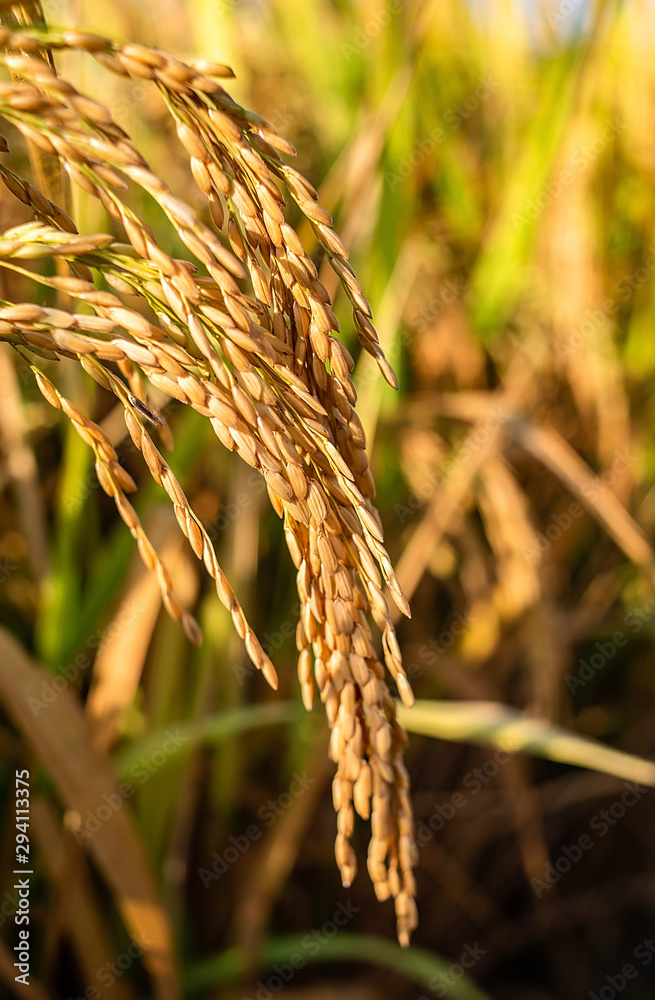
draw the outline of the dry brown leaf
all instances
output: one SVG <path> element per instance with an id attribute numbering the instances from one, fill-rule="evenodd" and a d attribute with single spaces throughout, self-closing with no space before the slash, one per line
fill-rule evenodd
<path id="1" fill-rule="evenodd" d="M 94 894 L 85 858 L 80 853 L 80 849 L 72 837 L 62 832 L 58 816 L 51 802 L 40 795 L 31 799 L 31 826 L 36 844 L 48 875 L 58 892 L 56 912 L 55 945 L 62 931 L 66 931 L 75 950 L 85 983 L 97 990 L 99 997 L 111 992 L 112 1000 L 134 1000 L 135 995 L 124 977 L 116 978 L 109 982 L 98 973 L 116 959 L 116 953 L 104 924 L 98 899 Z"/>
<path id="2" fill-rule="evenodd" d="M 100 647 L 95 661 L 91 688 L 86 704 L 86 712 L 94 727 L 94 745 L 101 750 L 107 750 L 119 735 L 121 715 L 134 700 L 141 677 L 153 632 L 162 603 L 160 590 L 155 579 L 137 556 L 117 609 L 105 632 L 107 637 Z M 167 507 L 155 509 L 146 523 L 147 532 L 179 586 L 193 571 L 189 570 L 185 540 L 178 530 L 174 515 Z M 187 584 L 180 593 L 185 605 L 194 601 L 198 578 L 192 575 L 191 586 Z"/>
<path id="3" fill-rule="evenodd" d="M 119 797 L 114 771 L 108 758 L 94 749 L 88 724 L 80 707 L 67 690 L 60 691 L 52 702 L 35 715 L 29 699 L 42 700 L 44 685 L 52 679 L 44 669 L 35 665 L 5 629 L 0 632 L 0 697 L 10 717 L 52 777 L 62 802 L 68 808 L 83 817 L 89 809 L 93 814 L 103 802 L 103 795 Z M 162 905 L 148 861 L 129 807 L 124 803 L 91 835 L 85 838 L 85 846 L 114 893 L 117 906 L 134 941 L 144 951 L 143 962 L 152 977 L 154 994 L 158 1000 L 180 1000 L 180 992 L 170 924 Z"/>

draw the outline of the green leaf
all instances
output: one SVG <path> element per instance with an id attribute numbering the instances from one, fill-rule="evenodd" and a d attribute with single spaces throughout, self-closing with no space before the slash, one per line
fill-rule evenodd
<path id="1" fill-rule="evenodd" d="M 285 936 L 268 940 L 262 946 L 259 957 L 262 969 L 289 962 L 292 957 L 296 959 L 296 967 L 301 967 L 298 959 L 303 959 L 305 964 L 348 961 L 369 962 L 391 969 L 423 987 L 430 989 L 430 982 L 436 978 L 441 987 L 448 983 L 446 996 L 455 1000 L 490 1000 L 467 976 L 453 982 L 449 972 L 451 962 L 420 948 L 403 949 L 394 942 L 373 936 L 341 931 L 335 936 L 327 939 L 318 932 L 318 940 L 310 934 Z M 235 981 L 247 974 L 250 958 L 242 948 L 234 947 L 213 958 L 193 966 L 187 973 L 185 986 L 190 996 L 208 988 L 215 988 Z M 259 978 L 266 979 L 264 971 Z"/>
<path id="2" fill-rule="evenodd" d="M 516 710 L 495 702 L 453 701 L 418 701 L 411 710 L 398 705 L 398 721 L 408 731 L 445 740 L 494 746 L 507 751 L 527 753 L 554 761 L 598 771 L 627 780 L 655 787 L 655 763 L 633 755 L 616 750 L 538 719 L 526 717 Z"/>
<path id="3" fill-rule="evenodd" d="M 185 755 L 200 743 L 210 744 L 229 739 L 262 726 L 297 723 L 305 713 L 301 705 L 291 702 L 271 702 L 266 704 L 250 706 L 189 722 L 174 723 L 166 728 L 151 730 L 143 740 L 132 744 L 119 757 L 117 768 L 121 777 L 129 778 L 142 759 L 151 757 L 166 742 L 169 748 L 164 766 Z"/>

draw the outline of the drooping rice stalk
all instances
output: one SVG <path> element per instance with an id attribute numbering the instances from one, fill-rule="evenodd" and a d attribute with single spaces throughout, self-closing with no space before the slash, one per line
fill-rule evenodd
<path id="1" fill-rule="evenodd" d="M 250 657 L 274 688 L 277 676 L 218 563 L 212 543 L 147 429 L 162 423 L 148 392 L 151 385 L 208 417 L 220 442 L 262 474 L 296 568 L 301 610 L 297 631 L 298 671 L 304 705 L 311 709 L 316 683 L 332 731 L 330 753 L 337 767 L 333 788 L 338 820 L 336 857 L 345 886 L 357 873 L 351 841 L 355 812 L 372 824 L 367 866 L 379 899 L 394 897 L 400 942 L 406 946 L 416 923 L 413 825 L 408 776 L 401 757 L 406 742 L 373 640 L 370 618 L 381 631 L 385 661 L 406 706 L 413 700 L 382 586 L 385 582 L 400 610 L 410 613 L 385 549 L 352 378 L 352 358 L 337 337 L 340 328 L 314 262 L 285 218 L 285 195 L 294 201 L 310 224 L 350 299 L 359 340 L 393 386 L 396 380 L 379 346 L 368 304 L 348 261 L 348 254 L 311 184 L 281 158 L 296 152 L 266 121 L 236 104 L 219 82 L 233 75 L 227 66 L 201 61 L 185 64 L 169 54 L 83 32 L 33 28 L 0 28 L 1 60 L 14 78 L 0 84 L 0 114 L 91 196 L 97 197 L 125 234 L 125 244 L 106 234 L 79 234 L 67 213 L 37 186 L 0 163 L 0 174 L 10 192 L 33 211 L 35 221 L 0 234 L 0 264 L 84 304 L 92 313 L 1 301 L 0 337 L 29 359 L 43 397 L 66 414 L 95 454 L 98 479 L 135 538 L 145 564 L 156 573 L 165 606 L 194 643 L 201 642 L 200 627 L 175 597 L 170 576 L 148 539 L 127 494 L 136 488 L 102 429 L 63 396 L 34 359 L 73 358 L 124 406 L 126 426 L 155 480 L 168 492 L 181 528 L 198 558 L 202 559 Z M 197 185 L 208 201 L 212 229 L 155 174 L 107 110 L 57 75 L 47 53 L 59 49 L 80 50 L 123 78 L 153 81 L 169 108 Z M 123 196 L 131 185 L 142 189 L 158 204 L 190 254 L 207 272 L 204 276 L 191 260 L 173 259 Z M 29 262 L 51 257 L 67 262 L 69 274 L 47 277 L 29 268 Z M 143 299 L 144 313 L 127 307 L 122 297 L 127 294 Z M 115 292 L 101 291 L 94 282 L 101 275 Z"/>

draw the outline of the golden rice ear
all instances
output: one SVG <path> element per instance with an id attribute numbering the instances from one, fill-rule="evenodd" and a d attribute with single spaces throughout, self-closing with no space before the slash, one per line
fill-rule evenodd
<path id="1" fill-rule="evenodd" d="M 367 866 L 379 899 L 394 898 L 400 942 L 406 946 L 417 921 L 413 869 L 416 859 L 409 785 L 402 757 L 406 741 L 373 639 L 370 618 L 382 634 L 384 661 L 406 706 L 413 700 L 382 584 L 405 615 L 410 613 L 385 549 L 362 425 L 356 413 L 351 356 L 338 339 L 339 324 L 314 262 L 286 218 L 282 186 L 310 223 L 352 303 L 354 325 L 363 348 L 375 357 L 387 381 L 396 381 L 380 349 L 369 306 L 348 260 L 348 255 L 312 185 L 280 159 L 293 151 L 263 120 L 235 104 L 217 80 L 230 76 L 225 67 L 186 65 L 167 53 L 74 31 L 48 32 L 50 47 L 84 50 L 111 72 L 157 86 L 170 109 L 195 182 L 206 197 L 214 230 L 155 174 L 107 110 L 55 76 L 53 68 L 36 53 L 0 59 L 20 70 L 22 80 L 0 86 L 0 111 L 32 142 L 46 141 L 71 180 L 100 201 L 125 234 L 127 244 L 116 243 L 108 234 L 78 235 L 42 191 L 0 167 L 7 188 L 34 211 L 37 222 L 5 233 L 0 241 L 0 258 L 33 280 L 73 295 L 92 309 L 92 316 L 23 303 L 0 310 L 0 336 L 23 351 L 75 358 L 93 378 L 116 395 L 124 407 L 127 429 L 154 479 L 168 493 L 182 532 L 209 572 L 252 661 L 274 688 L 278 678 L 218 563 L 210 540 L 144 423 L 158 424 L 144 390 L 148 384 L 208 418 L 220 441 L 262 475 L 274 510 L 281 518 L 296 572 L 301 609 L 297 631 L 298 673 L 305 706 L 312 707 L 315 681 L 331 730 L 330 755 L 336 766 L 333 791 L 337 816 L 336 859 L 345 886 L 354 879 L 358 862 L 351 844 L 356 812 L 372 826 Z M 150 543 L 126 494 L 134 486 L 105 434 L 34 367 L 40 390 L 52 405 L 63 410 L 95 452 L 98 478 L 135 538 L 144 561 L 156 573 L 165 606 L 194 642 L 200 642 L 199 626 L 174 596 L 170 577 Z M 151 196 L 205 275 L 190 261 L 173 259 L 128 201 L 131 185 Z M 53 256 L 69 263 L 72 277 L 47 278 L 16 263 Z M 124 295 L 139 295 L 158 317 L 156 325 L 124 303 Z M 114 292 L 100 292 L 92 282 L 94 271 L 104 276 Z M 5 29 L 0 40 L 9 50 L 21 41 Z M 127 385 L 108 366 L 117 363 Z"/>

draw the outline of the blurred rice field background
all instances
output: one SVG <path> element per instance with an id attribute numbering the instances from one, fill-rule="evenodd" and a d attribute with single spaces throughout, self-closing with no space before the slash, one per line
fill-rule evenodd
<path id="1" fill-rule="evenodd" d="M 161 609 L 158 586 L 142 568 L 133 541 L 98 485 L 87 445 L 39 396 L 26 363 L 6 346 L 0 350 L 0 624 L 60 682 L 57 697 L 36 689 L 21 726 L 3 680 L 1 790 L 9 821 L 0 841 L 0 994 L 27 995 L 14 981 L 14 771 L 28 766 L 33 776 L 32 994 L 33 998 L 259 998 L 374 1000 L 450 996 L 464 1000 L 566 1000 L 652 997 L 655 986 L 655 813 L 651 764 L 608 763 L 600 743 L 648 760 L 655 752 L 655 490 L 655 19 L 649 2 L 462 0 L 43 0 L 52 25 L 75 25 L 232 65 L 231 94 L 270 122 L 298 148 L 298 167 L 316 186 L 350 252 L 401 388 L 394 394 L 367 356 L 359 358 L 346 299 L 336 296 L 344 339 L 356 360 L 355 376 L 388 547 L 414 612 L 398 634 L 415 695 L 432 706 L 416 715 L 408 758 L 417 823 L 419 928 L 408 952 L 395 944 L 393 907 L 377 902 L 364 870 L 349 889 L 341 887 L 333 853 L 335 825 L 322 712 L 304 713 L 296 678 L 294 569 L 259 477 L 218 445 L 207 422 L 173 403 L 166 408 L 176 447 L 169 459 L 281 678 L 275 694 L 251 667 L 212 588 L 178 530 L 170 506 L 125 440 L 121 458 L 140 485 L 138 511 L 172 571 L 181 600 L 200 618 L 206 641 L 196 650 Z M 65 70 L 108 108 L 172 188 L 194 204 L 186 161 L 156 90 L 107 77 L 94 63 L 66 54 Z M 66 393 L 118 440 L 124 431 L 105 394 L 70 365 Z M 156 938 L 170 977 L 154 986 L 121 918 L 127 904 Z M 94 790 L 97 807 L 76 818 L 62 809 L 59 776 Z M 84 232 L 112 231 L 100 205 L 76 189 L 73 214 Z M 90 837 L 103 836 L 112 877 L 100 873 L 83 849 Z M 3 229 L 23 219 L 5 192 L 0 197 Z M 552 726 L 597 742 L 587 757 Z M 138 835 L 139 851 L 125 850 L 128 814 Z M 90 729 L 79 728 L 72 702 L 83 705 Z M 338 282 L 324 266 L 321 278 L 333 294 Z M 0 656 L 18 655 L 3 636 Z"/>

